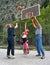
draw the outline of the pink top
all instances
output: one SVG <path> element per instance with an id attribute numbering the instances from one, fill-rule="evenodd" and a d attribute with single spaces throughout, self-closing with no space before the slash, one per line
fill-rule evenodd
<path id="1" fill-rule="evenodd" d="M 28 32 L 26 31 L 23 32 L 24 35 L 28 35 Z"/>

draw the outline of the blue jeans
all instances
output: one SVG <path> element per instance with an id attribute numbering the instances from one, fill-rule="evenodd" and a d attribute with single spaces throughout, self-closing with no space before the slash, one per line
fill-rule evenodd
<path id="1" fill-rule="evenodd" d="M 36 46 L 38 54 L 39 55 L 41 55 L 42 52 L 42 56 L 46 55 L 44 54 L 44 50 L 42 44 L 42 35 L 36 35 Z"/>

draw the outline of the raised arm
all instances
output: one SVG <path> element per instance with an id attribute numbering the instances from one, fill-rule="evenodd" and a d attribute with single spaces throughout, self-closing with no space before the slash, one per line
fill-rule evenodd
<path id="1" fill-rule="evenodd" d="M 14 28 L 16 28 L 14 29 L 18 28 L 18 24 L 17 22 Z"/>
<path id="2" fill-rule="evenodd" d="M 37 19 L 35 18 L 37 17 L 32 17 L 32 22 L 34 27 L 37 28 L 35 27 L 39 26 L 39 23 Z"/>

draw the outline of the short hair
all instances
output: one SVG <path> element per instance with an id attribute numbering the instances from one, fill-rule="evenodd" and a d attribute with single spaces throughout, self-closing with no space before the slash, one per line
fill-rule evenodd
<path id="1" fill-rule="evenodd" d="M 9 28 L 10 28 L 11 24 L 6 24 L 6 27 Z"/>

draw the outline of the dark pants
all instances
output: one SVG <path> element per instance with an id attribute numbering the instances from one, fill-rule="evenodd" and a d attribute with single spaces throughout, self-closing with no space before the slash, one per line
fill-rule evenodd
<path id="1" fill-rule="evenodd" d="M 24 44 L 27 40 L 27 38 L 22 38 Z"/>
<path id="2" fill-rule="evenodd" d="M 14 55 L 14 38 L 8 38 L 8 46 L 7 51 L 7 55 L 10 55 L 10 50 L 11 52 L 11 54 Z"/>

